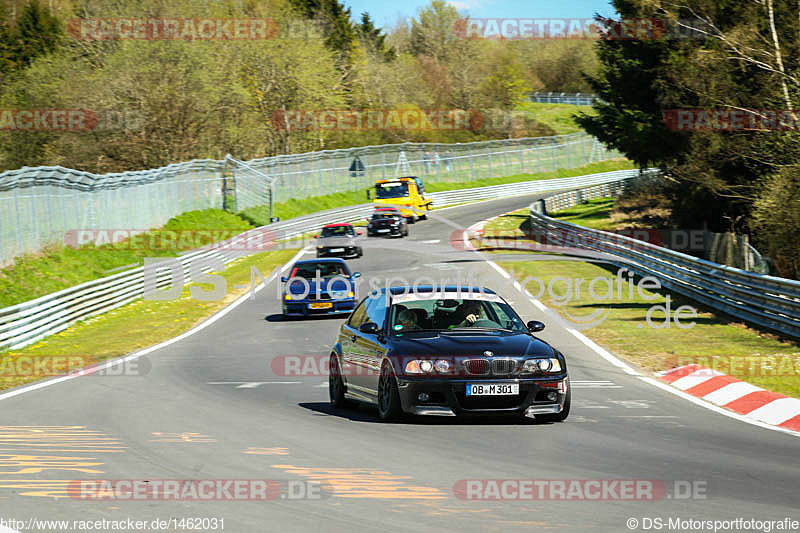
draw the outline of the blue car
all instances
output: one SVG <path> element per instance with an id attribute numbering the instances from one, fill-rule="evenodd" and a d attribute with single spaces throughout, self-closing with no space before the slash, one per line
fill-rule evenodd
<path id="1" fill-rule="evenodd" d="M 360 272 L 351 273 L 344 260 L 336 258 L 324 259 L 300 260 L 292 266 L 289 276 L 280 278 L 284 285 L 282 296 L 282 312 L 284 317 L 305 317 L 310 316 L 349 313 L 354 309 L 356 301 L 356 288 L 355 279 L 360 277 Z"/>

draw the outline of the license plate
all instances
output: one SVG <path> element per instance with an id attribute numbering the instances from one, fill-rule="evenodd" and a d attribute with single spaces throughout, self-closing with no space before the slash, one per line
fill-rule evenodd
<path id="1" fill-rule="evenodd" d="M 377 232 L 380 233 L 385 233 L 391 231 L 388 229 L 378 229 Z"/>
<path id="2" fill-rule="evenodd" d="M 467 396 L 484 396 L 507 395 L 515 395 L 519 394 L 519 384 L 513 383 L 515 384 L 467 384 L 466 393 Z"/>
<path id="3" fill-rule="evenodd" d="M 343 252 L 344 250 L 344 248 L 332 248 L 328 250 L 332 253 Z"/>
<path id="4" fill-rule="evenodd" d="M 309 308 L 312 309 L 327 309 L 332 308 L 333 304 L 329 302 L 325 302 L 321 303 L 309 303 Z"/>

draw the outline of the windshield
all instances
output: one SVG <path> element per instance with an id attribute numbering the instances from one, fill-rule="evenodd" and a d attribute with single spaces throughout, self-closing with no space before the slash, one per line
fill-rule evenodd
<path id="1" fill-rule="evenodd" d="M 486 301 L 474 299 L 432 299 L 407 301 L 393 305 L 391 309 L 391 329 L 393 334 L 398 335 L 415 331 L 437 331 L 461 329 L 463 328 L 508 330 L 516 332 L 528 332 L 522 320 L 507 303 L 499 301 Z"/>
<path id="2" fill-rule="evenodd" d="M 408 196 L 409 192 L 408 183 L 397 181 L 399 182 L 389 182 L 376 184 L 376 197 L 380 199 L 393 198 L 399 198 Z"/>
<path id="3" fill-rule="evenodd" d="M 352 236 L 355 234 L 352 226 L 338 226 L 334 227 L 327 227 L 322 229 L 321 237 L 348 236 Z"/>
<path id="4" fill-rule="evenodd" d="M 290 278 L 299 278 L 312 279 L 316 277 L 318 270 L 320 278 L 331 278 L 335 276 L 342 276 L 349 277 L 349 273 L 344 265 L 339 263 L 311 263 L 295 266 L 292 272 Z"/>
<path id="5" fill-rule="evenodd" d="M 386 219 L 393 219 L 395 220 L 400 219 L 400 215 L 395 213 L 389 212 L 385 212 L 387 213 L 375 213 L 372 217 L 373 220 Z"/>

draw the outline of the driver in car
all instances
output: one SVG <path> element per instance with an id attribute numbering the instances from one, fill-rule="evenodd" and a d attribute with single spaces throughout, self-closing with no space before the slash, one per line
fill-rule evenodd
<path id="1" fill-rule="evenodd" d="M 472 300 L 468 300 L 460 304 L 456 311 L 456 319 L 461 321 L 449 327 L 453 328 L 468 327 L 473 326 L 476 322 L 482 318 L 483 307 L 479 301 Z"/>

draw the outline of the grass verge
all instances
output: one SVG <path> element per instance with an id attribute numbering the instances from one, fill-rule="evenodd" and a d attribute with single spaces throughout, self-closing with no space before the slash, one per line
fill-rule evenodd
<path id="1" fill-rule="evenodd" d="M 517 109 L 525 112 L 525 117 L 530 118 L 541 124 L 550 128 L 558 135 L 576 133 L 583 130 L 574 120 L 574 115 L 579 112 L 586 112 L 591 114 L 593 109 L 591 106 L 581 106 L 566 104 L 556 104 L 532 102 L 526 102 L 519 105 Z"/>
<path id="2" fill-rule="evenodd" d="M 14 370 L 21 366 L 14 362 L 21 357 L 83 357 L 98 362 L 130 353 L 174 337 L 190 329 L 215 313 L 249 290 L 252 266 L 256 267 L 265 278 L 277 267 L 281 266 L 296 254 L 298 250 L 282 250 L 257 254 L 240 259 L 229 265 L 221 275 L 227 280 L 228 290 L 226 297 L 219 301 L 205 302 L 193 299 L 188 289 L 192 286 L 211 287 L 200 284 L 186 285 L 179 299 L 168 301 L 151 301 L 137 300 L 113 311 L 77 323 L 68 329 L 22 349 L 0 353 L 0 389 L 6 389 L 42 379 L 41 375 L 18 375 Z M 232 289 L 235 285 L 247 284 L 248 289 Z M 257 297 L 266 298 L 272 297 L 268 292 L 263 292 Z"/>

